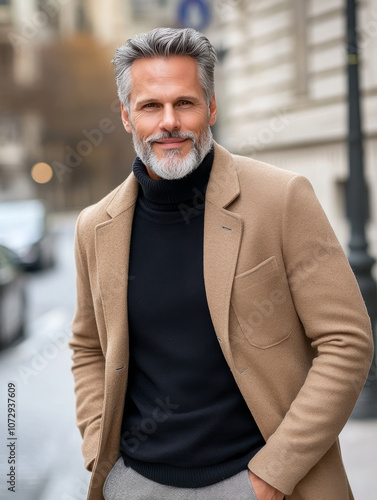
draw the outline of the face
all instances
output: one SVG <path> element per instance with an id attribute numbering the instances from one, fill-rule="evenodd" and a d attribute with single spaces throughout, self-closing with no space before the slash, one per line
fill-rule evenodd
<path id="1" fill-rule="evenodd" d="M 190 56 L 175 56 L 167 58 L 153 58 L 136 60 L 131 67 L 132 88 L 130 96 L 130 109 L 129 114 L 122 104 L 122 119 L 125 129 L 132 134 L 136 152 L 146 166 L 151 177 L 156 178 L 175 179 L 183 177 L 196 168 L 210 149 L 212 142 L 212 135 L 209 127 L 215 123 L 217 110 L 214 95 L 209 107 L 199 81 L 196 61 Z"/>

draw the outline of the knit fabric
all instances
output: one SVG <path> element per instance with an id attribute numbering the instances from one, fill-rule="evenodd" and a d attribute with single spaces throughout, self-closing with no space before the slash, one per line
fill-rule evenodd
<path id="1" fill-rule="evenodd" d="M 126 464 L 149 479 L 166 485 L 197 488 L 213 484 L 244 470 L 252 457 L 263 445 L 264 441 L 242 397 L 221 351 L 208 309 L 203 273 L 204 199 L 213 159 L 212 150 L 197 169 L 186 178 L 174 181 L 154 180 L 149 177 L 144 165 L 137 159 L 134 164 L 134 172 L 141 185 L 132 228 L 128 293 L 128 312 L 130 339 L 130 356 L 129 379 L 122 428 L 121 451 Z"/>

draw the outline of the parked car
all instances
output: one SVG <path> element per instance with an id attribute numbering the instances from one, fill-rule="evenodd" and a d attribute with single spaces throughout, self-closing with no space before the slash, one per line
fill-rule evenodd
<path id="1" fill-rule="evenodd" d="M 4 348 L 15 340 L 22 337 L 25 331 L 26 313 L 25 277 L 14 253 L 8 249 L 0 245 L 0 349 Z"/>
<path id="2" fill-rule="evenodd" d="M 48 227 L 46 207 L 41 200 L 33 200 L 9 201 L 0 203 L 0 243 L 14 251 L 20 263 L 24 268 L 31 269 L 41 269 L 53 266 L 54 254 L 53 236 Z"/>

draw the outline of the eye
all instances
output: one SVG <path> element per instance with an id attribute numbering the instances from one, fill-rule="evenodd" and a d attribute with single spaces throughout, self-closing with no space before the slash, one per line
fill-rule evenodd
<path id="1" fill-rule="evenodd" d="M 156 107 L 156 103 L 148 103 L 144 105 L 143 108 L 152 108 Z"/>
<path id="2" fill-rule="evenodd" d="M 179 105 L 182 106 L 187 106 L 192 105 L 192 102 L 187 100 L 183 100 L 179 102 Z"/>

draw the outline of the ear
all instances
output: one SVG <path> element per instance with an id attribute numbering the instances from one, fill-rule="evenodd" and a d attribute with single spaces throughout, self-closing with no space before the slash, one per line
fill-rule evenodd
<path id="1" fill-rule="evenodd" d="M 217 106 L 216 101 L 215 94 L 214 94 L 211 101 L 209 108 L 210 113 L 209 118 L 209 125 L 211 126 L 215 124 L 217 115 Z"/>
<path id="2" fill-rule="evenodd" d="M 123 125 L 125 129 L 128 133 L 132 133 L 132 128 L 130 122 L 129 115 L 123 104 L 121 104 L 121 116 Z"/>

